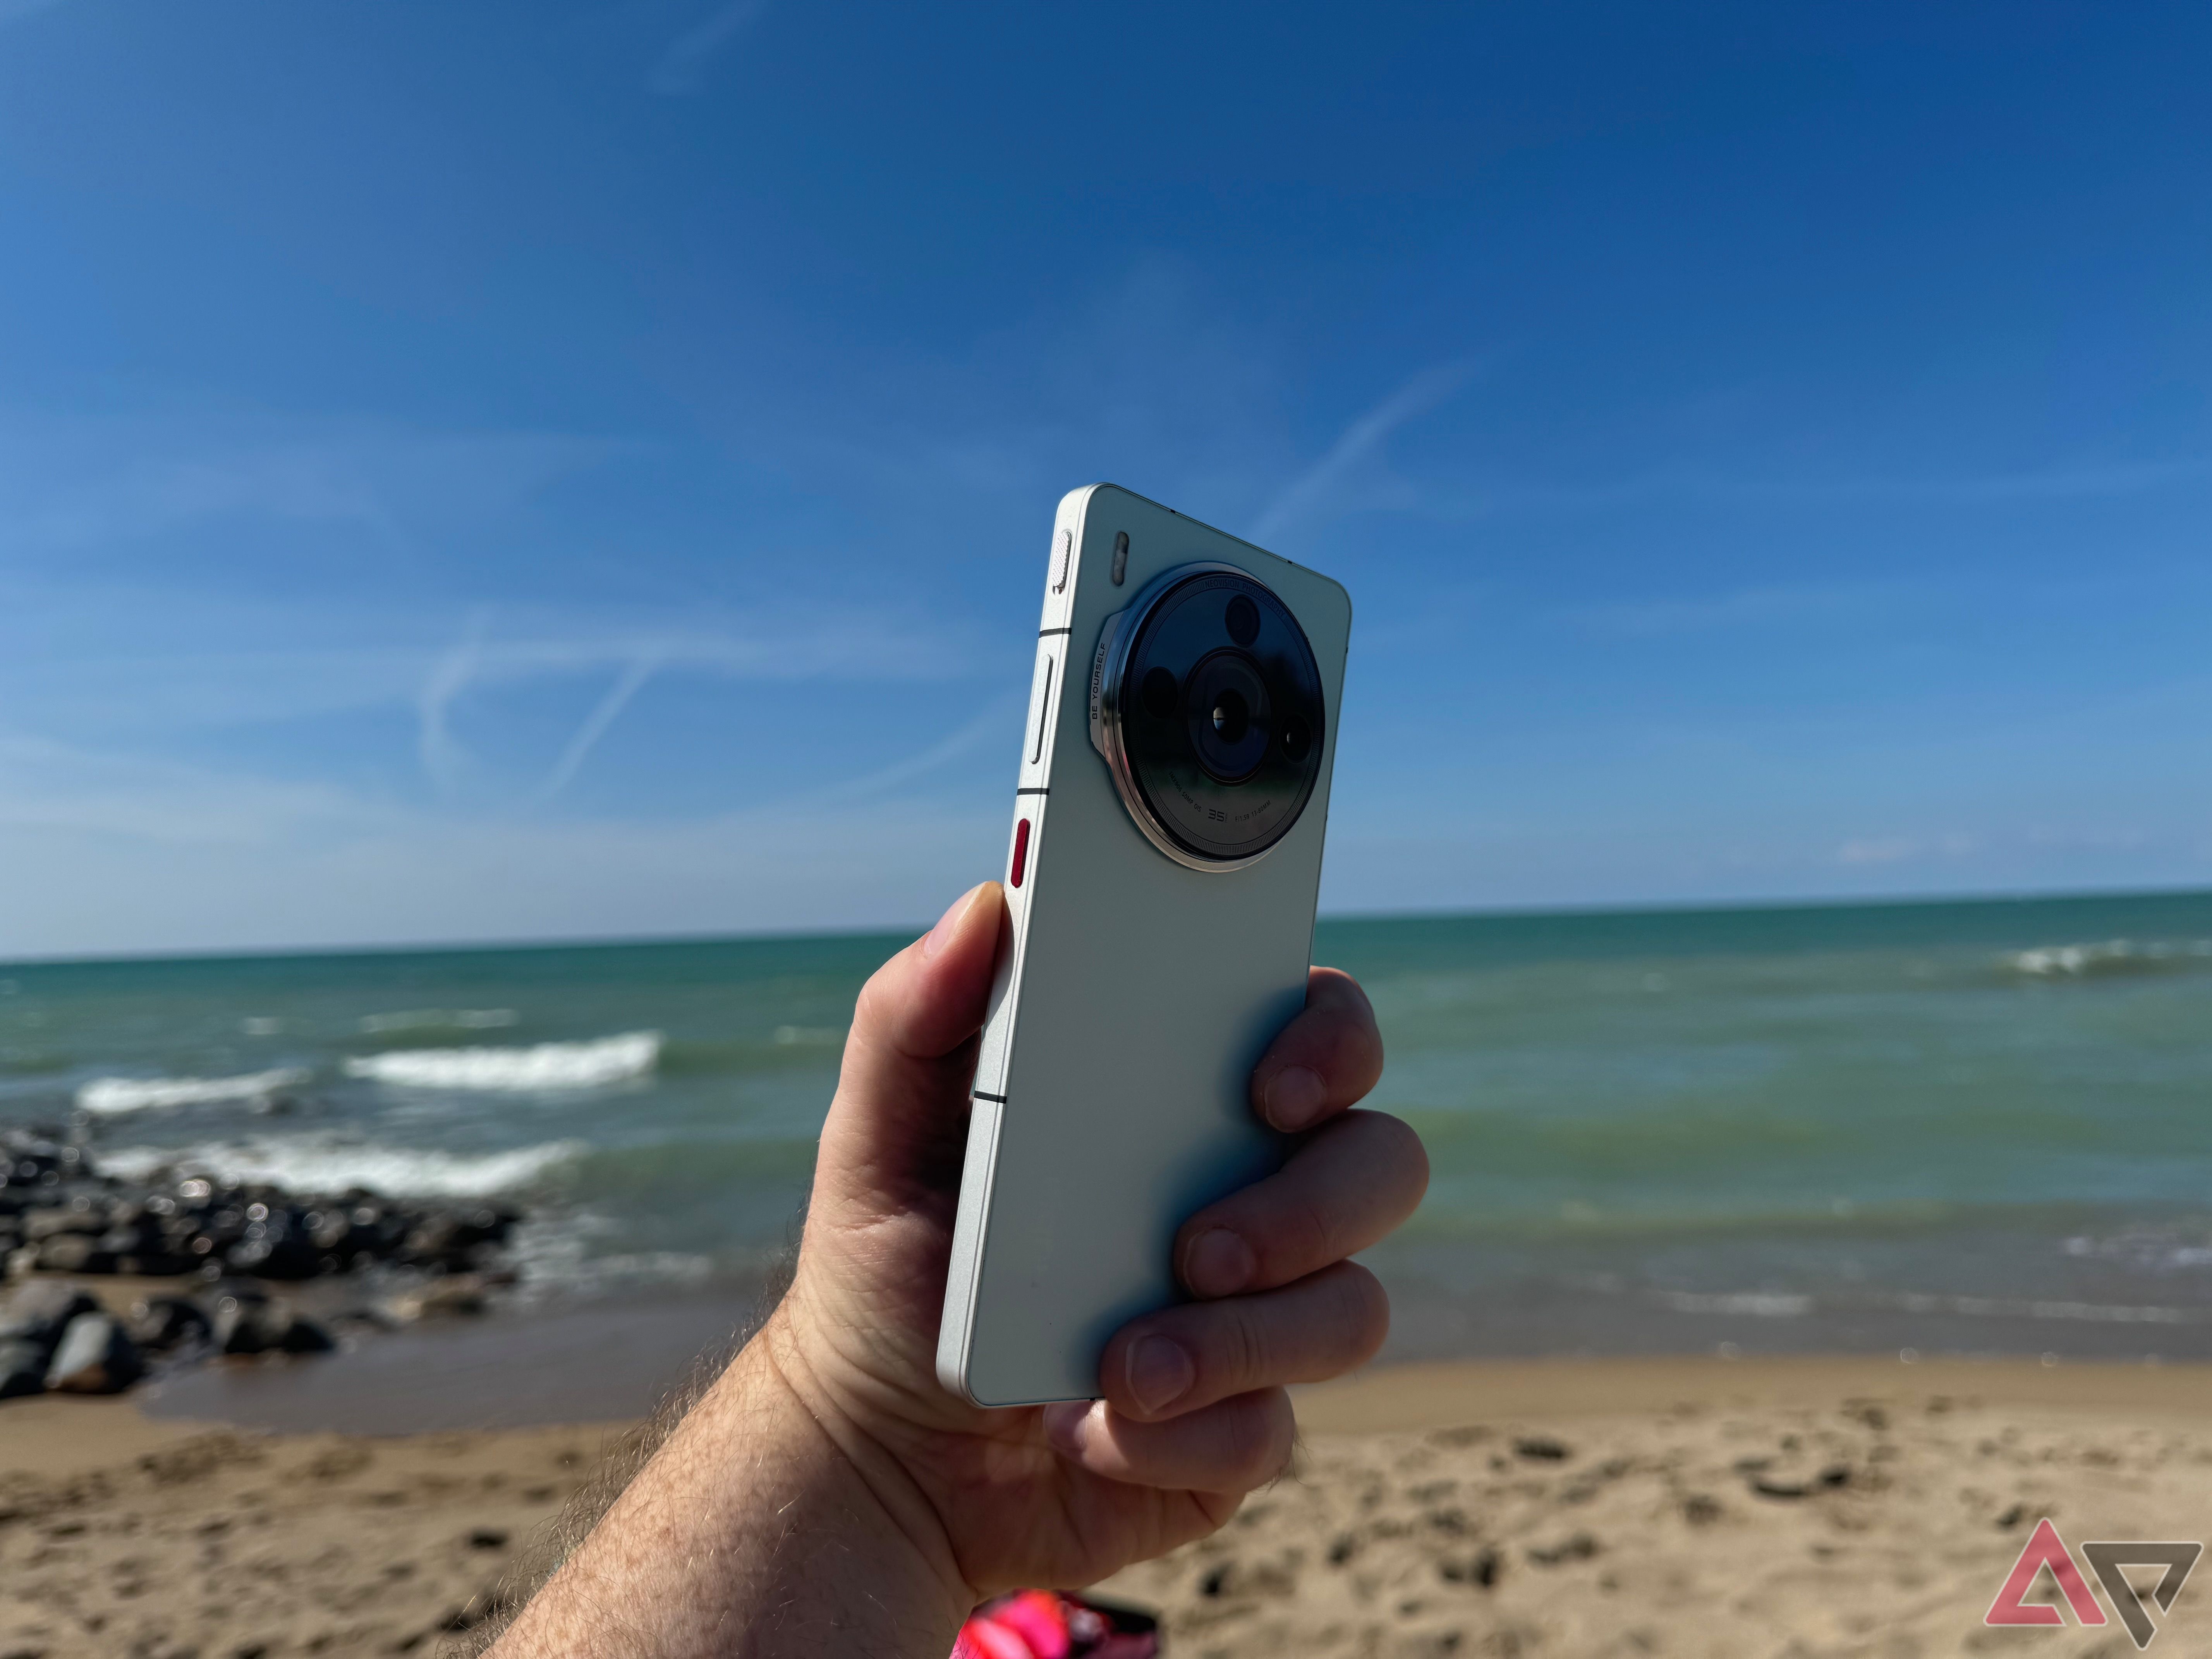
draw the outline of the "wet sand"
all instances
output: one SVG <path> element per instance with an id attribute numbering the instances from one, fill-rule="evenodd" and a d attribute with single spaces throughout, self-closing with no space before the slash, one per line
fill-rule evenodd
<path id="1" fill-rule="evenodd" d="M 1106 1591 L 1164 1611 L 1172 1652 L 1223 1659 L 1297 1655 L 1867 1655 L 2133 1653 L 2121 1629 L 1984 1630 L 1979 1620 L 2038 1516 L 2051 1515 L 2067 1539 L 2203 1539 L 2212 1534 L 2212 1368 L 2000 1362 L 1662 1358 L 1450 1364 L 1390 1369 L 1301 1395 L 1305 1448 L 1297 1474 L 1254 1498 L 1224 1534 L 1112 1580 Z M 248 1431 L 147 1416 L 130 1401 L 43 1399 L 0 1403 L 0 1656 L 60 1659 L 433 1652 L 448 1628 L 467 1625 L 514 1553 L 582 1482 L 617 1425 L 520 1428 L 381 1437 Z M 2185 1588 L 2153 1650 L 2179 1655 L 2212 1650 L 2212 1580 Z"/>

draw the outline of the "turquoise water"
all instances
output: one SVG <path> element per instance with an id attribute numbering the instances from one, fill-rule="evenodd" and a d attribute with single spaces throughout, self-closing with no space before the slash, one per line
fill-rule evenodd
<path id="1" fill-rule="evenodd" d="M 1324 921 L 1316 955 L 1358 974 L 1377 1004 L 1391 1059 L 1376 1101 L 1419 1125 L 1436 1166 L 1431 1199 L 1402 1237 L 1374 1256 L 1399 1299 L 1399 1352 L 1822 1346 L 2157 1353 L 2212 1352 L 2212 895 L 1811 908 Z M 0 967 L 0 1121 L 78 1121 L 103 1159 L 128 1171 L 172 1158 L 309 1185 L 367 1184 L 417 1193 L 508 1192 L 532 1203 L 525 1299 L 564 1300 L 746 1278 L 781 1242 L 803 1188 L 854 993 L 902 935 L 568 948 Z"/>

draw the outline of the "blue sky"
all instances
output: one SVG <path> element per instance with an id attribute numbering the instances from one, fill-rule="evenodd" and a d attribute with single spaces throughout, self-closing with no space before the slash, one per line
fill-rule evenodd
<path id="1" fill-rule="evenodd" d="M 1066 488 L 1106 477 L 1339 575 L 1358 605 L 1324 904 L 1356 910 L 2065 889 L 2212 882 L 2212 15 L 2198 6 L 907 6 L 380 0 L 0 0 L 0 955 L 917 923 L 1000 860 L 1050 510 Z"/>

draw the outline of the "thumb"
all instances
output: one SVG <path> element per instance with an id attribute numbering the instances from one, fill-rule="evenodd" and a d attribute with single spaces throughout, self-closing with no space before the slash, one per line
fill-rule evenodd
<path id="1" fill-rule="evenodd" d="M 1002 889 L 988 881 L 956 900 L 930 933 L 887 961 L 862 988 L 846 1044 L 838 1089 L 823 1132 L 817 1196 L 833 1200 L 871 1194 L 904 1207 L 920 1195 L 912 1189 L 956 1182 L 977 1036 L 985 1018 L 995 967 L 1011 930 Z"/>

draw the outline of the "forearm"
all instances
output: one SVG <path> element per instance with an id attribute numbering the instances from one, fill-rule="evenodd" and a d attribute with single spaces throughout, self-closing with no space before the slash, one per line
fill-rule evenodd
<path id="1" fill-rule="evenodd" d="M 769 1350 L 780 1334 L 770 1328 L 747 1346 L 496 1646 L 492 1659 L 707 1659 L 708 1656 L 859 1655 L 901 1659 L 943 1659 L 968 1608 L 926 1540 L 916 1540 L 775 1363 Z"/>

